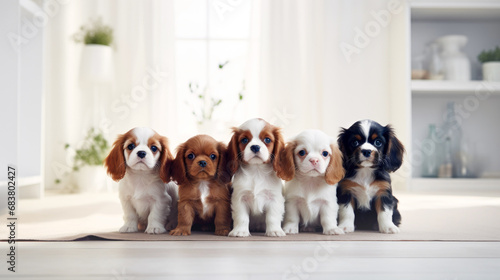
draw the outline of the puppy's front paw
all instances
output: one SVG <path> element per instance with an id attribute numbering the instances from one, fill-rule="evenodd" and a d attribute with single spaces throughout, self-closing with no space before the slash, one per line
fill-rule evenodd
<path id="1" fill-rule="evenodd" d="M 145 231 L 145 233 L 152 234 L 161 234 L 166 232 L 166 229 L 162 226 L 149 226 L 149 224 Z"/>
<path id="2" fill-rule="evenodd" d="M 215 231 L 215 235 L 222 236 L 228 236 L 229 232 L 230 232 L 229 229 L 216 229 Z"/>
<path id="3" fill-rule="evenodd" d="M 379 230 L 381 233 L 394 234 L 399 233 L 400 231 L 400 229 L 392 223 L 388 224 L 382 225 L 379 225 Z"/>
<path id="4" fill-rule="evenodd" d="M 338 227 L 346 233 L 354 232 L 355 228 L 353 224 L 346 223 L 344 224 L 340 224 Z"/>
<path id="5" fill-rule="evenodd" d="M 170 231 L 170 235 L 177 236 L 184 236 L 191 235 L 191 231 L 189 229 L 181 228 L 178 227 Z"/>
<path id="6" fill-rule="evenodd" d="M 250 236 L 250 232 L 248 230 L 234 229 L 229 233 L 229 235 L 227 236 L 234 237 L 246 237 Z"/>
<path id="7" fill-rule="evenodd" d="M 299 226 L 295 224 L 291 223 L 286 223 L 283 227 L 283 232 L 284 230 L 285 234 L 298 234 L 299 232 Z"/>
<path id="8" fill-rule="evenodd" d="M 281 229 L 276 229 L 278 230 L 272 230 L 266 231 L 265 235 L 269 237 L 281 237 L 286 236 L 285 232 Z"/>
<path id="9" fill-rule="evenodd" d="M 134 224 L 124 224 L 119 230 L 120 233 L 129 233 L 138 232 L 138 229 L 137 224 L 133 225 Z"/>
<path id="10" fill-rule="evenodd" d="M 340 235 L 344 234 L 344 232 L 341 228 L 337 227 L 329 229 L 324 229 L 323 234 L 328 235 Z"/>

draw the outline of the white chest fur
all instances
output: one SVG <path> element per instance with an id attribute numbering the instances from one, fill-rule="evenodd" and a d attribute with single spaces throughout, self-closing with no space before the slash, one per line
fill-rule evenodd
<path id="1" fill-rule="evenodd" d="M 208 206 L 206 202 L 206 199 L 209 194 L 209 185 L 207 181 L 201 181 L 198 186 L 200 193 L 200 199 L 203 206 L 203 214 L 205 214 L 208 209 Z"/>
<path id="2" fill-rule="evenodd" d="M 353 193 L 356 198 L 358 202 L 358 208 L 370 209 L 370 202 L 378 191 L 378 188 L 371 186 L 374 180 L 373 173 L 373 169 L 369 168 L 363 168 L 358 170 L 357 174 L 353 177 L 348 179 L 352 181 L 358 183 L 361 187 L 356 187 L 352 189 Z"/>

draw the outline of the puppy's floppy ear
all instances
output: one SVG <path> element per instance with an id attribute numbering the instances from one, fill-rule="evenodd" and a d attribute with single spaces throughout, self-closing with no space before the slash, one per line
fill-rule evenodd
<path id="1" fill-rule="evenodd" d="M 280 131 L 280 128 L 276 127 L 274 127 L 273 132 L 274 138 L 275 138 L 273 151 L 271 157 L 271 162 L 273 163 L 273 167 L 274 169 L 277 173 L 281 173 L 283 171 L 281 165 L 280 167 L 280 162 L 279 158 L 285 147 L 285 143 L 282 135 Z"/>
<path id="2" fill-rule="evenodd" d="M 338 136 L 337 142 L 338 144 L 338 146 L 341 152 L 344 154 L 346 153 L 346 151 L 345 147 L 346 143 L 345 144 L 346 139 L 345 139 L 347 135 L 347 129 L 343 128 L 341 128 L 341 130 Z"/>
<path id="3" fill-rule="evenodd" d="M 185 154 L 186 150 L 185 143 L 182 144 L 177 147 L 177 153 L 175 158 L 172 163 L 170 169 L 170 176 L 171 174 L 173 180 L 177 182 L 178 185 L 181 185 L 187 182 L 187 178 L 185 162 Z"/>
<path id="4" fill-rule="evenodd" d="M 233 128 L 233 135 L 227 147 L 226 158 L 226 163 L 225 165 L 227 169 L 227 171 L 230 175 L 234 175 L 236 172 L 239 166 L 240 157 L 239 152 L 239 136 L 240 132 L 239 132 L 238 128 Z"/>
<path id="5" fill-rule="evenodd" d="M 168 146 L 168 140 L 165 136 L 161 136 L 159 141 L 161 146 L 161 153 L 158 162 L 160 166 L 160 178 L 167 184 L 170 180 L 171 166 L 174 159 Z"/>
<path id="6" fill-rule="evenodd" d="M 227 146 L 223 143 L 219 142 L 217 146 L 217 149 L 219 154 L 217 170 L 217 179 L 223 183 L 224 184 L 231 182 L 231 178 L 232 176 L 229 172 L 228 163 L 227 158 L 228 160 L 228 150 Z"/>
<path id="7" fill-rule="evenodd" d="M 342 180 L 345 174 L 345 171 L 343 167 L 343 157 L 342 153 L 339 148 L 335 145 L 331 144 L 333 145 L 330 145 L 332 152 L 330 156 L 330 161 L 325 173 L 325 180 L 329 185 L 333 185 L 337 183 L 341 180 Z"/>
<path id="8" fill-rule="evenodd" d="M 124 133 L 123 135 L 119 135 L 117 139 L 114 143 L 111 151 L 104 161 L 104 163 L 107 169 L 107 173 L 111 176 L 114 181 L 119 181 L 124 177 L 126 170 L 126 162 L 125 160 L 123 146 L 126 139 L 126 135 Z"/>
<path id="9" fill-rule="evenodd" d="M 289 181 L 293 179 L 295 175 L 295 171 L 294 152 L 297 146 L 297 142 L 289 142 L 279 156 L 279 164 L 281 167 L 277 172 L 278 177 L 286 181 Z"/>
<path id="10" fill-rule="evenodd" d="M 401 142 L 397 139 L 393 129 L 391 125 L 387 125 L 384 129 L 384 136 L 387 140 L 386 149 L 384 156 L 383 164 L 385 170 L 389 172 L 393 172 L 399 169 L 403 162 L 403 157 L 405 149 Z"/>

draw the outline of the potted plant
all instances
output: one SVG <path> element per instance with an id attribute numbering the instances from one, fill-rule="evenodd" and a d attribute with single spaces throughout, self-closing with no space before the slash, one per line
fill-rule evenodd
<path id="1" fill-rule="evenodd" d="M 478 61 L 482 62 L 483 76 L 483 80 L 490 81 L 500 81 L 500 47 L 498 46 L 494 49 L 490 50 L 486 51 L 486 50 L 482 51 L 478 56 Z"/>
<path id="2" fill-rule="evenodd" d="M 74 150 L 75 154 L 74 157 L 73 172 L 76 183 L 80 191 L 85 192 L 96 192 L 106 187 L 106 173 L 103 166 L 103 162 L 109 150 L 109 146 L 107 141 L 101 132 L 91 128 L 88 132 L 80 147 Z M 72 147 L 68 144 L 66 144 L 64 149 L 69 149 Z"/>
<path id="3" fill-rule="evenodd" d="M 112 79 L 112 68 L 113 64 L 112 57 L 113 52 L 111 46 L 113 42 L 113 31 L 111 27 L 103 24 L 101 18 L 91 19 L 89 24 L 81 26 L 79 32 L 73 35 L 74 42 L 83 43 L 84 45 L 80 67 L 80 75 L 82 82 L 94 85 L 109 83 Z"/>
<path id="4" fill-rule="evenodd" d="M 222 104 L 223 100 L 212 95 L 213 89 L 209 90 L 206 85 L 202 90 L 196 82 L 189 82 L 189 91 L 192 98 L 190 101 L 185 103 L 191 108 L 192 115 L 196 118 L 198 127 L 198 132 L 209 134 L 218 131 L 223 130 L 222 123 L 213 120 L 213 115 L 216 109 Z M 243 100 L 245 89 L 245 81 L 242 81 L 242 86 L 237 95 L 237 103 Z M 218 70 L 223 71 L 224 67 L 230 62 L 226 60 L 226 62 L 218 64 Z M 220 87 L 217 87 L 215 91 L 219 91 Z"/>

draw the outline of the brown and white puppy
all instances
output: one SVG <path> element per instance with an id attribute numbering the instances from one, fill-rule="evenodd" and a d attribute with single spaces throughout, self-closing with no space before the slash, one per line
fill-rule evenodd
<path id="1" fill-rule="evenodd" d="M 234 222 L 234 227 L 228 236 L 239 237 L 250 236 L 250 231 L 258 231 L 265 230 L 266 236 L 286 236 L 281 227 L 284 211 L 283 183 L 276 173 L 281 171 L 281 167 L 278 161 L 278 157 L 285 145 L 280 129 L 261 119 L 250 119 L 239 127 L 233 129 L 234 133 L 228 147 L 229 167 L 234 176 L 232 185 L 233 191 L 231 199 L 232 215 Z"/>
<path id="2" fill-rule="evenodd" d="M 215 225 L 215 235 L 227 236 L 231 228 L 230 195 L 229 187 L 230 177 L 227 171 L 225 158 L 227 149 L 225 144 L 217 141 L 213 138 L 207 135 L 198 135 L 191 138 L 178 147 L 176 157 L 171 167 L 172 178 L 179 184 L 178 223 L 177 227 L 170 232 L 171 235 L 191 235 L 191 230 L 193 225 Z"/>
<path id="3" fill-rule="evenodd" d="M 284 152 L 279 158 L 284 171 L 284 179 L 288 181 L 285 187 L 285 218 L 283 229 L 287 234 L 298 234 L 300 225 L 304 231 L 313 231 L 321 225 L 323 233 L 328 235 L 345 233 L 337 225 L 338 206 L 336 194 L 337 184 L 344 176 L 344 169 L 342 165 L 342 154 L 336 145 L 336 139 L 329 136 L 318 130 L 305 130 L 288 143 Z"/>
<path id="4" fill-rule="evenodd" d="M 177 222 L 177 186 L 174 182 L 166 183 L 170 181 L 169 166 L 174 159 L 169 149 L 167 138 L 146 127 L 137 127 L 118 137 L 110 153 L 105 160 L 105 164 L 108 173 L 114 181 L 119 181 L 119 195 L 124 213 L 124 225 L 118 230 L 123 233 L 137 231 L 144 228 L 146 233 L 155 234 L 163 233 L 175 227 Z"/>

